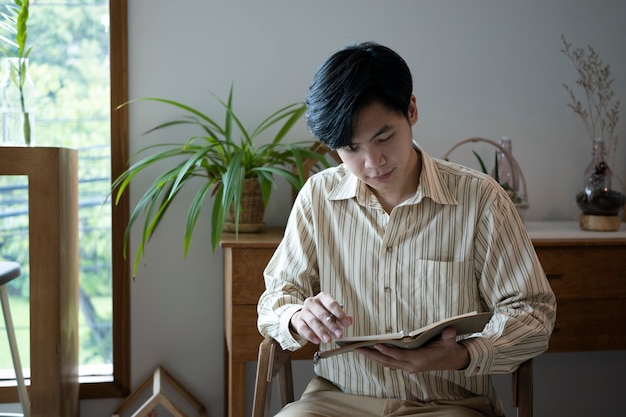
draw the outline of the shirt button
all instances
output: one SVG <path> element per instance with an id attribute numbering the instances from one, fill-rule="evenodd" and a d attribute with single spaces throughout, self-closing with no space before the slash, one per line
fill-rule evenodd
<path id="1" fill-rule="evenodd" d="M 385 286 L 384 289 L 384 291 L 388 293 L 389 291 L 390 293 L 391 289 L 389 286 Z"/>
<path id="2" fill-rule="evenodd" d="M 389 326 L 385 328 L 386 332 L 387 333 L 391 333 L 393 329 Z"/>
<path id="3" fill-rule="evenodd" d="M 392 251 L 393 247 L 392 249 L 392 246 L 387 246 L 386 250 L 388 253 Z"/>

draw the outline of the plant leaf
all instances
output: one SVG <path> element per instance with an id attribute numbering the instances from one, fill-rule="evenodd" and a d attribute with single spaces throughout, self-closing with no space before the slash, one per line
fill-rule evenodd
<path id="1" fill-rule="evenodd" d="M 482 159 L 475 150 L 472 150 L 472 152 L 476 157 L 480 165 L 481 169 L 483 173 L 488 174 L 487 168 L 486 167 Z"/>
<path id="2" fill-rule="evenodd" d="M 26 44 L 28 36 L 27 25 L 29 14 L 29 0 L 16 0 L 16 4 L 21 6 L 18 16 L 17 21 L 17 27 L 16 42 L 19 48 L 18 55 L 19 59 L 25 56 L 26 50 Z"/>
<path id="3" fill-rule="evenodd" d="M 154 97 L 135 99 L 122 104 L 118 108 L 140 101 L 152 101 L 172 106 L 184 112 L 181 117 L 158 124 L 145 133 L 178 126 L 199 128 L 200 133 L 194 132 L 192 136 L 185 139 L 175 137 L 167 143 L 152 144 L 141 149 L 132 156 L 139 161 L 131 164 L 112 184 L 110 195 L 115 195 L 116 205 L 140 173 L 146 174 L 163 163 L 165 167 L 144 193 L 132 211 L 125 234 L 123 250 L 126 254 L 131 228 L 141 223 L 142 231 L 133 268 L 134 275 L 147 244 L 174 200 L 189 181 L 199 177 L 203 179 L 188 208 L 185 230 L 184 251 L 186 257 L 190 246 L 192 236 L 207 196 L 214 199 L 211 217 L 211 244 L 214 251 L 219 245 L 224 225 L 232 206 L 237 233 L 242 204 L 241 199 L 244 182 L 247 178 L 258 178 L 264 203 L 268 203 L 272 189 L 276 187 L 275 177 L 282 177 L 297 190 L 302 187 L 305 175 L 304 171 L 305 161 L 311 158 L 320 161 L 322 166 L 330 166 L 324 155 L 310 149 L 312 141 L 289 143 L 281 142 L 305 112 L 305 103 L 296 103 L 283 107 L 266 118 L 250 133 L 234 111 L 234 89 L 232 83 L 226 101 L 214 96 L 225 112 L 222 125 L 197 109 L 177 101 Z M 277 132 L 268 144 L 254 144 L 254 139 L 271 127 L 278 127 Z"/>

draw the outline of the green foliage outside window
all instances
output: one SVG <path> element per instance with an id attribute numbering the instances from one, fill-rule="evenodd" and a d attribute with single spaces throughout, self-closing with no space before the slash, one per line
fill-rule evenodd
<path id="1" fill-rule="evenodd" d="M 79 149 L 79 239 L 80 261 L 80 365 L 99 365 L 112 363 L 111 248 L 111 207 L 102 204 L 110 189 L 110 94 L 108 12 L 109 0 L 39 0 L 30 4 L 30 14 L 28 22 L 29 44 L 35 45 L 29 57 L 31 77 L 34 81 L 37 93 L 33 134 L 37 146 L 58 146 Z M 0 259 L 17 261 L 24 265 L 22 279 L 16 280 L 9 287 L 13 314 L 24 365 L 28 366 L 28 246 L 27 185 L 23 177 L 0 177 Z M 0 370 L 12 368 L 9 355 L 0 355 Z M 4 338 L 0 338 L 0 351 L 4 351 Z"/>

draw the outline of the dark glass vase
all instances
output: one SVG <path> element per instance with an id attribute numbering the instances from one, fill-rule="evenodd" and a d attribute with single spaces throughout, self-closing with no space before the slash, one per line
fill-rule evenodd
<path id="1" fill-rule="evenodd" d="M 584 173 L 582 189 L 576 194 L 576 201 L 583 214 L 589 216 L 618 216 L 624 204 L 625 200 L 622 183 L 618 177 L 614 176 L 609 166 L 605 160 L 604 141 L 600 138 L 594 139 L 594 147 L 591 160 Z"/>

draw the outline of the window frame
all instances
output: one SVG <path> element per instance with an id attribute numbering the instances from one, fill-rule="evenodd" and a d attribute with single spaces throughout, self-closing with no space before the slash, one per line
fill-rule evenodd
<path id="1" fill-rule="evenodd" d="M 129 395 L 131 370 L 130 357 L 130 265 L 123 253 L 123 241 L 125 229 L 129 219 L 129 193 L 125 193 L 117 205 L 112 203 L 112 296 L 113 310 L 112 321 L 113 343 L 113 382 L 80 383 L 80 399 L 107 398 Z M 127 0 L 109 0 L 110 26 L 110 83 L 111 105 L 111 180 L 115 179 L 126 169 L 129 158 L 128 133 L 129 124 L 127 106 L 117 109 L 119 105 L 128 101 L 128 13 Z"/>
<path id="2" fill-rule="evenodd" d="M 130 265 L 123 253 L 123 239 L 126 226 L 129 220 L 129 193 L 125 193 L 117 205 L 111 202 L 112 228 L 112 302 L 113 370 L 112 381 L 100 382 L 85 382 L 80 384 L 79 399 L 88 399 L 122 397 L 130 393 L 131 364 L 130 339 Z M 120 104 L 128 102 L 128 0 L 109 0 L 110 38 L 110 59 L 111 137 L 110 141 L 111 151 L 111 181 L 115 179 L 125 170 L 129 159 L 128 132 L 129 123 L 127 106 L 117 109 Z M 0 387 L 0 404 L 20 401 L 14 387 Z"/>

